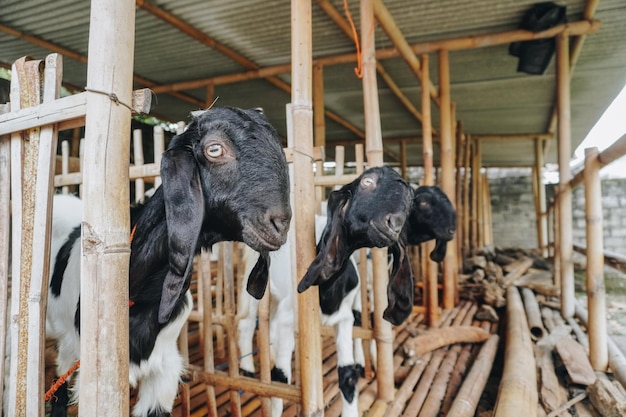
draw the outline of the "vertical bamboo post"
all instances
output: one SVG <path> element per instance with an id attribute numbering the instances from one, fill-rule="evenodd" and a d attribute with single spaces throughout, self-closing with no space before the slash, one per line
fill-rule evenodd
<path id="1" fill-rule="evenodd" d="M 569 50 L 569 35 L 560 33 L 557 37 L 557 98 L 558 120 L 558 152 L 559 174 L 559 204 L 560 208 L 559 219 L 561 278 L 561 313 L 564 318 L 573 317 L 575 309 L 574 302 L 575 296 L 573 263 L 572 210 L 572 191 L 569 182 L 571 178 L 571 171 L 569 165 L 571 154 L 571 122 L 570 99 Z"/>
<path id="2" fill-rule="evenodd" d="M 440 110 L 440 149 L 441 167 L 442 171 L 441 178 L 442 189 L 451 201 L 454 207 L 456 207 L 455 175 L 455 163 L 454 144 L 452 136 L 452 104 L 450 100 L 449 52 L 446 50 L 439 50 L 439 88 Z M 457 237 L 447 243 L 448 247 L 443 263 L 443 309 L 452 309 L 455 303 L 457 288 L 456 282 L 457 266 L 457 256 L 456 247 Z"/>
<path id="3" fill-rule="evenodd" d="M 161 161 L 165 146 L 164 145 L 165 140 L 164 135 L 164 129 L 160 126 L 155 126 L 153 130 L 154 150 L 154 163 L 160 166 Z M 159 175 L 155 180 L 154 185 L 155 188 L 159 187 L 161 183 L 161 179 Z"/>
<path id="4" fill-rule="evenodd" d="M 372 0 L 361 0 L 360 6 L 363 83 L 363 87 L 367 161 L 370 167 L 383 166 L 383 149 L 377 83 L 375 48 L 375 26 L 374 9 Z M 387 305 L 386 289 L 388 280 L 387 261 L 386 249 L 373 248 L 372 253 L 373 276 L 374 284 L 374 330 L 377 347 L 377 390 L 378 400 L 385 402 L 391 401 L 394 396 L 393 355 L 393 337 L 391 324 L 383 319 L 382 314 Z"/>
<path id="5" fill-rule="evenodd" d="M 64 175 L 69 173 L 69 144 L 67 140 L 66 140 L 61 143 L 61 154 L 62 162 L 61 173 Z M 69 194 L 69 186 L 62 186 L 62 194 Z"/>
<path id="6" fill-rule="evenodd" d="M 464 135 L 462 132 L 462 122 L 458 121 L 456 125 L 455 137 L 456 143 L 456 157 L 455 166 L 456 170 L 455 181 L 456 206 L 457 218 L 456 246 L 457 254 L 457 272 L 462 272 L 464 232 L 462 225 L 464 222 L 465 211 L 463 197 L 463 172 L 462 168 L 464 156 L 463 153 L 465 149 L 463 145 Z"/>
<path id="7" fill-rule="evenodd" d="M 421 55 L 422 77 L 420 81 L 421 88 L 422 120 L 422 132 L 424 172 L 423 185 L 434 185 L 433 150 L 432 127 L 432 117 L 429 87 L 430 83 L 429 66 L 429 58 L 428 54 Z M 422 244 L 422 258 L 425 265 L 423 279 L 426 310 L 429 326 L 433 326 L 437 322 L 439 317 L 438 298 L 438 266 L 435 262 L 431 261 L 428 255 L 434 248 L 434 243 L 433 241 Z"/>
<path id="8" fill-rule="evenodd" d="M 320 64 L 315 64 L 313 67 L 313 108 L 314 130 L 314 146 L 326 146 L 325 129 L 325 116 L 324 93 L 324 80 L 323 76 L 324 72 L 324 67 Z"/>
<path id="9" fill-rule="evenodd" d="M 487 172 L 483 173 L 485 174 L 481 174 L 481 178 L 482 188 L 481 186 L 482 195 L 481 199 L 483 203 L 483 227 L 484 245 L 493 245 L 492 220 L 491 200 L 489 184 Z"/>
<path id="10" fill-rule="evenodd" d="M 481 143 L 479 139 L 474 139 L 472 145 L 471 176 L 471 248 L 475 250 L 475 249 L 479 248 L 479 208 L 479 184 L 481 160 Z"/>
<path id="11" fill-rule="evenodd" d="M 547 245 L 548 247 L 547 227 L 546 202 L 546 196 L 545 187 L 543 183 L 543 167 L 544 163 L 543 152 L 543 141 L 540 139 L 535 139 L 534 143 L 535 159 L 535 173 L 536 195 L 535 203 L 536 205 L 538 247 L 542 257 L 547 258 L 548 254 Z"/>
<path id="12" fill-rule="evenodd" d="M 21 248 L 17 254 L 13 252 L 13 263 L 19 255 L 19 269 L 14 269 L 13 292 L 18 294 L 12 301 L 20 300 L 16 304 L 20 314 L 12 325 L 17 325 L 17 355 L 12 355 L 12 367 L 17 366 L 15 382 L 16 386 L 15 409 L 9 408 L 9 415 L 43 415 L 44 405 L 41 393 L 44 388 L 43 372 L 44 368 L 45 316 L 49 270 L 52 197 L 58 132 L 56 126 L 48 126 L 29 130 L 12 138 L 25 142 L 14 156 L 12 180 L 13 213 L 21 212 L 13 222 L 13 229 L 22 229 L 18 242 Z M 59 54 L 51 54 L 46 57 L 45 63 L 39 60 L 32 61 L 22 58 L 13 65 L 12 72 L 16 79 L 12 81 L 11 101 L 13 110 L 38 105 L 43 101 L 49 103 L 60 97 L 62 70 L 62 61 Z M 13 101 L 14 89 L 19 83 L 19 100 Z"/>
<path id="13" fill-rule="evenodd" d="M 288 141 L 290 147 L 294 149 L 293 166 L 293 201 L 297 202 L 294 208 L 296 253 L 295 254 L 296 276 L 300 277 L 304 276 L 308 267 L 315 257 L 314 222 L 315 209 L 314 204 L 313 164 L 312 99 L 311 71 L 312 67 L 312 16 L 311 3 L 297 0 L 291 0 L 291 24 L 292 83 L 291 104 L 288 108 L 290 124 Z M 298 347 L 300 363 L 302 401 L 300 414 L 304 417 L 309 417 L 322 414 L 324 405 L 323 396 L 323 380 L 321 367 L 322 359 L 321 351 L 319 299 L 317 290 L 310 290 L 298 295 L 297 299 Z"/>
<path id="14" fill-rule="evenodd" d="M 470 210 L 471 206 L 470 197 L 470 171 L 471 149 L 471 142 L 472 144 L 471 136 L 468 134 L 465 139 L 463 169 L 464 173 L 463 182 L 463 222 L 462 226 L 463 230 L 462 237 L 463 235 L 463 255 L 468 256 L 470 252 Z"/>
<path id="15" fill-rule="evenodd" d="M 133 132 L 133 142 L 134 164 L 136 166 L 141 166 L 144 164 L 143 143 L 142 133 L 141 129 L 135 129 Z M 145 184 L 143 178 L 139 178 L 135 180 L 135 202 L 142 202 L 144 198 L 145 190 Z"/>
<path id="16" fill-rule="evenodd" d="M 237 378 L 239 375 L 239 366 L 237 340 L 237 333 L 235 303 L 235 283 L 233 267 L 233 242 L 220 242 L 221 248 L 220 255 L 223 259 L 222 265 L 223 269 L 224 287 L 224 307 L 223 322 L 227 336 L 228 344 L 228 372 L 230 377 Z M 237 417 L 241 417 L 241 398 L 239 392 L 235 390 L 230 390 L 229 394 L 230 398 L 230 403 L 231 415 Z"/>
<path id="17" fill-rule="evenodd" d="M 557 188 L 555 196 L 555 200 L 553 206 L 553 218 L 554 256 L 553 262 L 554 274 L 554 283 L 559 289 L 561 286 L 561 277 L 562 279 L 561 269 L 562 265 L 560 261 L 561 253 L 560 247 L 561 245 L 561 237 L 559 232 L 560 218 L 560 204 L 559 200 L 560 196 Z"/>
<path id="18" fill-rule="evenodd" d="M 10 219 L 11 215 L 10 210 L 11 162 L 10 135 L 0 136 L 0 352 L 6 352 L 6 335 L 10 329 L 7 325 L 9 286 L 9 265 Z M 2 384 L 2 389 L 0 389 L 0 410 L 5 409 L 6 404 L 3 404 L 4 394 L 4 390 L 10 389 Z M 5 362 L 3 359 L 0 363 L 0 375 L 6 375 L 5 372 L 10 372 L 5 367 Z M 8 110 L 7 106 L 0 105 L 0 115 Z"/>
<path id="19" fill-rule="evenodd" d="M 407 161 L 407 147 L 406 142 L 407 141 L 403 140 L 400 143 L 400 151 L 401 175 L 403 178 L 408 180 L 408 175 L 407 168 L 408 170 Z"/>
<path id="20" fill-rule="evenodd" d="M 202 318 L 204 330 L 204 347 L 203 351 L 204 371 L 211 372 L 215 372 L 214 360 L 212 321 L 213 314 L 211 290 L 211 265 L 210 254 L 206 249 L 202 249 L 200 256 L 201 267 L 200 272 L 200 277 L 203 289 L 201 295 L 203 299 L 203 314 Z M 206 384 L 207 405 L 209 417 L 217 417 L 217 406 L 215 392 L 215 387 Z"/>
<path id="21" fill-rule="evenodd" d="M 586 225 L 586 255 L 587 259 L 586 270 L 586 287 L 588 299 L 588 307 L 589 317 L 588 324 L 590 361 L 593 368 L 599 371 L 605 371 L 608 365 L 607 328 L 606 311 L 606 297 L 604 280 L 603 227 L 601 181 L 599 175 L 600 165 L 598 156 L 599 152 L 597 148 L 586 148 L 585 153 L 585 165 L 584 169 Z"/>
<path id="22" fill-rule="evenodd" d="M 474 202 L 475 206 L 474 216 L 476 224 L 476 248 L 481 248 L 484 246 L 483 225 L 483 207 L 481 198 L 482 194 L 481 168 L 482 166 L 482 154 L 481 150 L 482 144 L 480 140 L 476 140 L 475 154 L 474 157 L 474 165 L 472 171 Z"/>
<path id="23" fill-rule="evenodd" d="M 107 94 L 93 92 L 87 96 L 85 135 L 87 139 L 84 152 L 83 192 L 85 197 L 84 220 L 82 233 L 81 304 L 81 373 L 80 381 L 81 403 L 90 405 L 79 409 L 80 416 L 127 416 L 129 411 L 128 380 L 128 265 L 130 256 L 129 239 L 129 212 L 128 208 L 129 182 L 128 176 L 130 125 L 130 109 L 111 100 L 108 95 L 114 93 L 122 103 L 131 104 L 134 48 L 135 1 L 93 0 L 91 6 L 87 88 Z M 105 172 L 116 172 L 112 177 Z"/>

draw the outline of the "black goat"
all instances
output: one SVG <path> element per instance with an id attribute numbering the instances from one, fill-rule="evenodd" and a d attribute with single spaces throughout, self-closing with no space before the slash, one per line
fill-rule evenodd
<path id="1" fill-rule="evenodd" d="M 138 400 L 133 410 L 134 417 L 161 417 L 170 415 L 183 367 L 176 340 L 189 314 L 192 302 L 189 288 L 194 256 L 201 249 L 223 240 L 242 241 L 261 253 L 275 250 L 285 243 L 291 216 L 289 201 L 289 181 L 286 161 L 277 133 L 260 111 L 231 108 L 214 108 L 196 115 L 186 131 L 174 137 L 164 155 L 161 166 L 162 185 L 145 205 L 131 211 L 131 227 L 136 229 L 131 246 L 129 285 L 129 297 L 134 303 L 130 309 L 130 384 L 135 387 L 140 380 Z M 58 371 L 62 374 L 79 356 L 80 231 L 81 209 L 80 201 L 70 197 L 58 197 L 54 200 L 52 263 L 54 267 L 50 281 L 47 324 L 48 335 L 57 339 L 59 352 Z M 66 404 L 53 403 L 52 416 L 66 415 Z M 260 292 L 265 290 L 264 282 L 256 286 Z"/>
<path id="2" fill-rule="evenodd" d="M 456 228 L 456 216 L 454 208 L 451 202 L 444 192 L 437 186 L 419 186 L 414 192 L 411 211 L 401 235 L 397 243 L 389 247 L 389 251 L 393 256 L 393 265 L 388 287 L 388 306 L 383 315 L 385 319 L 395 325 L 399 325 L 408 317 L 412 310 L 414 294 L 413 276 L 408 258 L 406 254 L 406 244 L 415 245 L 434 239 L 436 244 L 429 257 L 436 262 L 442 262 L 445 256 L 448 241 L 453 239 Z"/>

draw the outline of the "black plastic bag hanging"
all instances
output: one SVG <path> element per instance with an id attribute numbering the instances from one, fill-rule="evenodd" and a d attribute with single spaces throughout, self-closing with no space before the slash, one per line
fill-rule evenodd
<path id="1" fill-rule="evenodd" d="M 509 47 L 509 54 L 519 58 L 517 71 L 535 75 L 540 75 L 544 73 L 555 51 L 556 43 L 554 38 L 542 39 L 511 43 Z M 540 32 L 555 26 L 566 23 L 566 7 L 558 5 L 552 2 L 542 2 L 534 5 L 526 12 L 520 25 L 520 29 L 529 30 L 535 32 Z"/>

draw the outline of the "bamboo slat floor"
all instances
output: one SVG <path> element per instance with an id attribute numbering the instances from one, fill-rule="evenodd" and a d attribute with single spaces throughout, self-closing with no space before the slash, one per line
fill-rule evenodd
<path id="1" fill-rule="evenodd" d="M 405 398 L 402 403 L 392 402 L 388 407 L 397 415 L 415 416 L 425 403 L 439 411 L 441 405 L 448 407 L 454 393 L 450 392 L 444 397 L 448 384 L 451 390 L 458 390 L 463 374 L 479 351 L 479 347 L 468 344 L 442 348 L 418 358 L 407 358 L 403 350 L 403 344 L 418 331 L 427 330 L 422 315 L 413 314 L 406 323 L 395 329 L 394 348 L 394 372 L 397 389 L 401 389 L 412 369 L 413 387 L 404 385 L 403 391 L 413 393 Z M 336 369 L 337 359 L 333 337 L 323 337 L 323 361 L 325 417 L 338 417 L 341 413 L 341 400 Z M 463 302 L 453 310 L 442 313 L 439 327 L 462 324 L 469 324 L 495 331 L 495 327 L 488 322 L 483 322 L 472 320 L 477 307 L 473 302 Z M 377 382 L 375 376 L 370 379 L 362 378 L 358 381 L 359 400 L 359 410 L 365 416 L 376 399 Z M 191 416 L 200 417 L 209 415 L 206 407 L 207 399 L 204 383 L 189 382 Z M 241 392 L 242 416 L 262 417 L 260 397 L 250 393 Z M 219 417 L 231 415 L 229 394 L 225 388 L 217 386 L 216 391 Z M 198 346 L 197 329 L 190 326 L 190 363 L 201 366 L 202 360 Z M 292 402 L 285 402 L 283 417 L 293 417 L 298 415 L 298 405 Z M 183 417 L 180 399 L 177 399 L 173 417 Z M 439 394 L 429 389 L 432 385 L 443 387 L 443 393 Z M 220 363 L 227 364 L 226 360 L 215 358 L 216 368 Z M 445 373 L 450 377 L 444 380 L 440 375 Z M 420 373 L 422 377 L 416 378 Z"/>

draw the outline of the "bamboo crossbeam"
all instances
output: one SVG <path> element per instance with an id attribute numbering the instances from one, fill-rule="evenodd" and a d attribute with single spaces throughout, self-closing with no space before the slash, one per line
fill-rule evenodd
<path id="1" fill-rule="evenodd" d="M 607 148 L 598 155 L 597 158 L 600 169 L 625 155 L 626 155 L 626 134 L 625 134 L 614 142 L 611 146 Z M 582 183 L 584 179 L 584 175 L 585 169 L 583 168 L 582 170 L 576 173 L 570 181 L 570 185 L 572 189 L 576 187 Z"/>
<path id="2" fill-rule="evenodd" d="M 301 402 L 301 397 L 300 389 L 287 384 L 275 382 L 267 383 L 260 382 L 259 380 L 242 376 L 235 377 L 229 376 L 225 373 L 220 371 L 211 372 L 207 372 L 195 365 L 190 365 L 185 376 L 194 381 L 201 382 L 211 386 L 221 386 L 225 387 L 230 391 L 235 391 L 239 390 L 248 391 L 262 396 L 275 397 L 280 397 L 288 401 Z"/>
<path id="3" fill-rule="evenodd" d="M 521 297 L 516 286 L 508 286 L 506 295 L 507 301 L 506 312 L 507 322 L 504 367 L 500 384 L 494 412 L 494 417 L 513 417 L 522 416 L 533 417 L 537 416 L 538 394 L 537 390 L 535 362 L 533 352 L 533 347 Z"/>
<path id="4" fill-rule="evenodd" d="M 570 35 L 581 35 L 598 32 L 602 23 L 598 20 L 589 19 L 559 25 L 542 32 L 533 32 L 519 29 L 510 31 L 460 37 L 422 43 L 409 44 L 411 48 L 416 55 L 435 52 L 444 49 L 451 51 L 488 47 L 524 41 L 551 38 L 561 33 L 566 33 Z M 177 83 L 169 85 L 151 86 L 154 91 L 179 91 L 185 89 L 180 87 L 197 88 L 211 84 L 219 85 L 225 83 L 262 78 L 264 73 L 268 75 L 277 75 L 289 72 L 291 67 L 286 64 L 278 64 L 278 65 L 248 70 L 241 73 L 224 76 L 210 77 L 187 82 L 190 84 Z M 313 60 L 313 64 L 325 66 L 357 62 L 357 53 L 348 53 L 323 57 Z M 376 60 L 382 60 L 402 57 L 400 51 L 395 47 L 376 49 Z M 319 0 L 319 4 L 325 0 Z"/>

